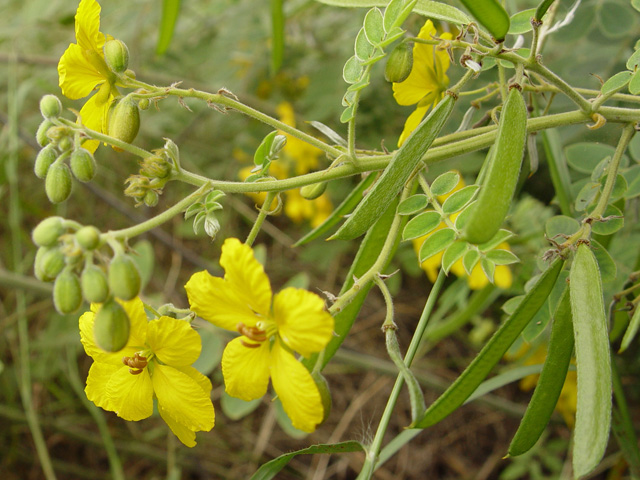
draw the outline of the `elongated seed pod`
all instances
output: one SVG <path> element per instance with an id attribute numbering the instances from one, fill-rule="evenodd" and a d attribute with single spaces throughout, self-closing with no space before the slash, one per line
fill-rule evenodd
<path id="1" fill-rule="evenodd" d="M 522 163 L 526 134 L 527 109 L 519 87 L 512 87 L 503 107 L 492 155 L 488 155 L 489 166 L 476 203 L 469 219 L 463 231 L 463 238 L 471 243 L 478 244 L 487 242 L 498 232 L 508 212 L 516 187 Z"/>
<path id="2" fill-rule="evenodd" d="M 509 16 L 505 10 L 497 0 L 460 0 L 477 20 L 481 24 L 486 28 L 497 41 L 503 41 L 510 27 L 510 20 Z"/>
<path id="3" fill-rule="evenodd" d="M 369 193 L 360 203 L 346 221 L 331 238 L 348 240 L 355 238 L 363 234 L 377 221 L 387 208 L 391 200 L 395 198 L 443 127 L 452 112 L 455 101 L 453 94 L 447 94 L 412 133 L 387 166 L 380 178 Z"/>
<path id="4" fill-rule="evenodd" d="M 574 345 L 569 289 L 566 289 L 554 316 L 554 321 L 547 351 L 547 356 L 535 390 L 518 429 L 509 447 L 509 456 L 517 456 L 527 452 L 535 445 L 548 423 L 556 405 L 565 381 Z"/>
<path id="5" fill-rule="evenodd" d="M 539 5 L 536 10 L 534 19 L 538 21 L 541 21 L 548 9 L 555 0 L 543 0 Z"/>
<path id="6" fill-rule="evenodd" d="M 541 276 L 513 313 L 495 333 L 471 363 L 446 391 L 428 408 L 423 417 L 415 426 L 415 428 L 426 428 L 439 422 L 461 406 L 464 402 L 476 389 L 502 357 L 517 338 L 525 327 L 542 306 L 549 295 L 565 262 L 558 258 Z"/>
<path id="7" fill-rule="evenodd" d="M 576 420 L 574 432 L 573 459 L 574 478 L 579 478 L 589 473 L 598 465 L 604 454 L 608 442 L 611 420 L 612 396 L 612 381 L 610 349 L 600 272 L 594 255 L 589 246 L 581 243 L 578 247 L 570 272 L 570 287 L 571 309 L 573 319 L 577 370 L 577 397 Z"/>

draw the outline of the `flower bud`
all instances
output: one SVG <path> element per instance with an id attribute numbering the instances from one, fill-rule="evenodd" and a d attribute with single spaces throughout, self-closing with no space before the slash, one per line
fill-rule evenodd
<path id="1" fill-rule="evenodd" d="M 52 246 L 57 243 L 58 239 L 65 231 L 63 220 L 63 218 L 58 216 L 52 216 L 54 217 L 49 217 L 41 221 L 35 228 L 32 233 L 32 239 L 35 244 L 40 247 L 47 246 Z"/>
<path id="2" fill-rule="evenodd" d="M 270 148 L 269 155 L 270 158 L 275 158 L 279 153 L 285 146 L 287 142 L 287 139 L 285 135 L 277 134 L 274 138 Z"/>
<path id="3" fill-rule="evenodd" d="M 100 240 L 100 232 L 96 227 L 92 226 L 85 226 L 76 231 L 75 237 L 76 241 L 81 248 L 85 250 L 93 250 L 99 246 Z"/>
<path id="4" fill-rule="evenodd" d="M 45 119 L 57 118 L 61 114 L 62 110 L 62 105 L 59 99 L 55 95 L 49 94 L 42 97 L 40 101 L 40 111 L 42 115 Z"/>
<path id="5" fill-rule="evenodd" d="M 70 196 L 72 185 L 72 180 L 71 173 L 67 165 L 63 163 L 59 163 L 57 164 L 53 164 L 48 170 L 45 181 L 45 189 L 47 196 L 52 203 L 60 203 L 66 200 Z"/>
<path id="6" fill-rule="evenodd" d="M 141 279 L 137 267 L 131 258 L 123 254 L 117 254 L 111 262 L 108 272 L 108 283 L 113 295 L 117 298 L 128 301 L 134 298 L 139 294 L 141 286 Z"/>
<path id="7" fill-rule="evenodd" d="M 111 298 L 101 306 L 94 319 L 94 339 L 98 347 L 108 352 L 116 352 L 125 347 L 129 339 L 130 327 L 130 321 L 127 314 L 121 305 Z"/>
<path id="8" fill-rule="evenodd" d="M 302 197 L 308 200 L 313 200 L 321 196 L 325 192 L 327 185 L 326 181 L 319 183 L 308 185 L 301 187 L 300 192 Z"/>
<path id="9" fill-rule="evenodd" d="M 409 44 L 402 42 L 390 53 L 385 69 L 385 79 L 390 82 L 400 83 L 407 79 L 407 78 L 411 72 L 413 64 L 413 51 Z"/>
<path id="10" fill-rule="evenodd" d="M 92 180 L 95 174 L 95 160 L 92 154 L 87 150 L 83 148 L 77 148 L 71 155 L 70 164 L 72 172 L 76 179 L 82 182 L 88 182 Z"/>
<path id="11" fill-rule="evenodd" d="M 57 311 L 62 314 L 68 314 L 74 312 L 79 308 L 82 302 L 82 293 L 79 278 L 71 270 L 67 269 L 58 275 L 55 281 L 53 294 L 54 304 Z"/>
<path id="12" fill-rule="evenodd" d="M 87 264 L 83 270 L 80 280 L 81 283 L 82 293 L 86 301 L 93 303 L 103 303 L 107 298 L 109 293 L 109 289 L 106 275 L 101 268 L 92 264 Z"/>
<path id="13" fill-rule="evenodd" d="M 36 157 L 34 168 L 34 172 L 37 177 L 41 179 L 45 178 L 49 168 L 56 159 L 58 154 L 54 146 L 49 144 L 42 149 L 40 151 Z"/>
<path id="14" fill-rule="evenodd" d="M 104 54 L 106 62 L 111 71 L 119 74 L 125 72 L 128 67 L 129 57 L 129 52 L 127 46 L 121 41 L 116 39 L 107 41 L 104 46 Z"/>
<path id="15" fill-rule="evenodd" d="M 156 178 L 166 178 L 171 173 L 172 165 L 167 159 L 157 155 L 153 155 L 145 158 L 145 159 L 140 161 L 141 169 L 140 174 L 144 176 Z"/>
<path id="16" fill-rule="evenodd" d="M 54 125 L 50 120 L 46 119 L 39 125 L 36 135 L 36 139 L 38 144 L 42 147 L 50 143 L 50 141 L 47 134 L 48 130 Z"/>
<path id="17" fill-rule="evenodd" d="M 145 98 L 142 98 L 138 103 L 139 108 L 142 110 L 147 110 L 149 106 L 150 102 L 149 99 Z"/>
<path id="18" fill-rule="evenodd" d="M 44 282 L 52 282 L 62 270 L 65 265 L 65 255 L 57 248 L 45 247 L 41 247 L 37 250 L 34 265 L 34 273 L 37 279 Z"/>
<path id="19" fill-rule="evenodd" d="M 154 207 L 158 204 L 159 198 L 159 196 L 157 192 L 153 190 L 149 190 L 145 193 L 144 200 L 144 204 L 149 207 Z"/>
<path id="20" fill-rule="evenodd" d="M 131 143 L 137 135 L 140 124 L 140 118 L 139 109 L 136 103 L 125 97 L 125 98 L 117 102 L 111 109 L 109 114 L 108 131 L 108 135 L 127 143 Z"/>

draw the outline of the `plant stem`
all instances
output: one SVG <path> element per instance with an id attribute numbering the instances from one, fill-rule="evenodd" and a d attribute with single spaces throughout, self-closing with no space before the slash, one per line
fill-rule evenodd
<path id="1" fill-rule="evenodd" d="M 246 245 L 251 246 L 255 240 L 266 217 L 269 213 L 269 209 L 274 198 L 278 194 L 275 192 L 268 192 L 266 196 L 265 200 L 260 209 L 259 214 L 245 242 Z"/>

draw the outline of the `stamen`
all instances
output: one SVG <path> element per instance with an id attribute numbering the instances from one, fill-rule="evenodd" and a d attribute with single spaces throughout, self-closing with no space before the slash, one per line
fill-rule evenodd
<path id="1" fill-rule="evenodd" d="M 236 328 L 241 334 L 250 339 L 256 342 L 264 342 L 267 338 L 266 333 L 262 330 L 256 327 L 248 327 L 242 323 L 238 323 Z"/>
<path id="2" fill-rule="evenodd" d="M 147 358 L 142 356 L 136 351 L 133 358 L 129 357 L 123 357 L 122 361 L 124 365 L 130 366 L 129 372 L 133 375 L 137 375 L 141 374 L 144 370 L 148 363 Z"/>
<path id="3" fill-rule="evenodd" d="M 261 345 L 258 343 L 247 343 L 242 339 L 240 340 L 242 344 L 242 345 L 248 348 L 257 348 Z"/>

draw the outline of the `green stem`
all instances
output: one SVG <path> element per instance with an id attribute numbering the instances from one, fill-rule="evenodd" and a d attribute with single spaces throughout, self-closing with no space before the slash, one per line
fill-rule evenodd
<path id="1" fill-rule="evenodd" d="M 531 64 L 537 62 L 537 58 L 539 43 L 539 29 L 542 24 L 533 18 L 531 23 L 533 28 L 532 33 L 532 38 L 530 53 L 526 63 Z"/>
<path id="2" fill-rule="evenodd" d="M 403 375 L 399 374 L 396 379 L 395 383 L 382 416 L 372 443 L 367 452 L 362 470 L 357 478 L 359 480 L 367 480 L 371 478 L 375 469 L 384 436 L 392 415 L 404 381 Z M 443 270 L 440 270 L 439 274 L 430 292 L 418 324 L 415 331 L 406 355 L 404 359 L 404 364 L 408 367 L 410 367 L 421 341 L 423 335 L 428 323 L 429 318 L 446 277 Z"/>
<path id="3" fill-rule="evenodd" d="M 263 223 L 270 211 L 269 209 L 271 205 L 274 198 L 277 194 L 276 192 L 268 192 L 266 196 L 265 200 L 260 209 L 259 214 L 245 242 L 245 245 L 252 246 L 260 230 Z"/>
<path id="4" fill-rule="evenodd" d="M 618 172 L 622 157 L 631 139 L 635 133 L 635 129 L 633 124 L 628 124 L 623 130 L 622 134 L 617 146 L 610 164 L 607 170 L 607 179 L 600 198 L 595 208 L 589 217 L 596 220 L 601 218 L 609 202 L 617 178 Z"/>
<path id="5" fill-rule="evenodd" d="M 349 156 L 353 162 L 357 163 L 357 158 L 355 145 L 356 133 L 356 122 L 357 110 L 359 105 L 359 101 L 362 90 L 357 90 L 353 102 L 353 117 L 349 120 L 348 125 L 348 152 Z M 372 65 L 368 65 L 364 70 L 362 74 L 361 79 L 367 78 L 369 76 Z"/>
<path id="6" fill-rule="evenodd" d="M 206 183 L 197 190 L 170 208 L 158 215 L 137 225 L 125 229 L 110 231 L 101 235 L 101 240 L 106 241 L 120 239 L 128 239 L 142 234 L 164 223 L 184 211 L 207 191 L 211 188 L 210 184 Z"/>
<path id="7" fill-rule="evenodd" d="M 444 214 L 444 212 L 441 206 L 436 197 L 432 192 L 428 183 L 424 177 L 423 173 L 421 172 L 418 177 L 419 184 L 426 195 L 430 203 L 435 211 L 440 214 L 447 227 L 453 229 L 458 235 L 459 233 L 450 217 Z"/>

